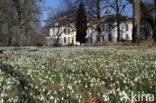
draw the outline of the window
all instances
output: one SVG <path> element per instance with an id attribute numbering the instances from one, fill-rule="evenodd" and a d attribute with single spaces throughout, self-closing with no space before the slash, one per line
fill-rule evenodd
<path id="1" fill-rule="evenodd" d="M 70 37 L 68 37 L 68 43 L 70 43 Z"/>
<path id="2" fill-rule="evenodd" d="M 126 40 L 129 40 L 129 35 L 127 34 L 126 36 Z"/>
<path id="3" fill-rule="evenodd" d="M 64 37 L 64 42 L 66 45 L 66 37 Z"/>
<path id="4" fill-rule="evenodd" d="M 110 23 L 108 26 L 108 31 L 111 31 L 112 27 Z"/>
<path id="5" fill-rule="evenodd" d="M 64 33 L 67 33 L 66 27 L 64 30 Z"/>
<path id="6" fill-rule="evenodd" d="M 70 34 L 70 29 L 68 29 L 68 34 Z"/>
<path id="7" fill-rule="evenodd" d="M 72 44 L 74 44 L 74 38 L 72 38 Z"/>
<path id="8" fill-rule="evenodd" d="M 130 30 L 129 29 L 128 23 L 126 26 L 126 31 Z"/>
<path id="9" fill-rule="evenodd" d="M 72 33 L 73 32 L 76 30 L 72 29 Z"/>
<path id="10" fill-rule="evenodd" d="M 105 25 L 103 25 L 103 31 L 105 31 Z"/>
<path id="11" fill-rule="evenodd" d="M 111 24 L 107 24 L 105 27 L 106 31 L 111 31 L 112 29 L 112 25 Z"/>
<path id="12" fill-rule="evenodd" d="M 112 34 L 107 35 L 109 36 L 109 42 L 113 41 L 112 40 Z"/>
<path id="13" fill-rule="evenodd" d="M 105 41 L 105 38 L 103 34 L 102 37 L 103 41 Z"/>

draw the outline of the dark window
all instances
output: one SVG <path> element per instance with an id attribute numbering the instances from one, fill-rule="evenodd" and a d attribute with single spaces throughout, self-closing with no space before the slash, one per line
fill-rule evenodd
<path id="1" fill-rule="evenodd" d="M 130 30 L 129 29 L 128 23 L 126 26 L 126 31 Z"/>
<path id="2" fill-rule="evenodd" d="M 70 37 L 68 37 L 68 43 L 70 43 Z"/>
<path id="3" fill-rule="evenodd" d="M 68 34 L 70 34 L 70 29 L 68 29 Z"/>
<path id="4" fill-rule="evenodd" d="M 92 37 L 90 37 L 90 43 L 94 42 L 92 41 Z"/>
<path id="5" fill-rule="evenodd" d="M 72 44 L 74 44 L 74 38 L 72 38 Z"/>
<path id="6" fill-rule="evenodd" d="M 109 40 L 111 43 L 112 39 L 112 34 L 107 35 L 109 36 Z"/>
<path id="7" fill-rule="evenodd" d="M 67 31 L 68 30 L 64 29 L 64 33 L 67 33 Z"/>
<path id="8" fill-rule="evenodd" d="M 129 40 L 129 37 L 127 33 L 126 38 L 126 40 Z"/>
<path id="9" fill-rule="evenodd" d="M 109 23 L 108 28 L 108 29 L 106 30 L 111 31 L 112 27 L 111 23 L 110 25 Z"/>
<path id="10" fill-rule="evenodd" d="M 66 37 L 64 37 L 64 43 L 66 43 Z"/>
<path id="11" fill-rule="evenodd" d="M 102 37 L 103 41 L 105 41 L 105 38 L 103 34 Z"/>
<path id="12" fill-rule="evenodd" d="M 103 31 L 105 31 L 105 25 L 103 25 Z"/>

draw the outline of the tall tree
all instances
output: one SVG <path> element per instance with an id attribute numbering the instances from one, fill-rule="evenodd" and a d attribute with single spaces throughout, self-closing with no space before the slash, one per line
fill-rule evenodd
<path id="1" fill-rule="evenodd" d="M 154 10 L 155 22 L 156 25 L 156 0 L 154 0 L 154 8 L 155 6 Z"/>
<path id="2" fill-rule="evenodd" d="M 133 24 L 134 22 L 133 27 L 134 25 L 133 30 L 133 42 L 139 42 L 140 41 L 140 37 L 141 29 L 140 31 L 141 23 L 141 9 L 140 0 L 133 0 L 133 19 L 134 17 Z"/>
<path id="3" fill-rule="evenodd" d="M 87 8 L 88 17 L 90 18 L 94 18 L 94 21 L 96 25 L 96 29 L 98 33 L 97 40 L 98 43 L 102 43 L 103 42 L 102 33 L 102 13 L 105 7 L 104 6 L 104 0 L 84 0 Z"/>
<path id="4" fill-rule="evenodd" d="M 156 0 L 154 0 L 154 8 L 155 6 L 154 10 L 155 22 L 155 26 L 156 24 Z M 156 32 L 154 36 L 154 40 L 156 43 Z"/>
<path id="5" fill-rule="evenodd" d="M 156 36 L 156 27 L 155 18 L 153 14 L 154 14 L 155 7 L 154 6 L 154 2 L 153 4 L 154 0 L 152 3 L 152 0 L 148 0 L 150 1 L 145 1 L 147 2 L 143 1 L 139 2 L 141 3 L 141 28 L 142 26 L 141 31 L 142 32 L 144 33 L 141 33 L 142 37 L 146 37 L 145 38 L 141 38 L 146 40 L 150 38 L 151 38 L 152 34 L 151 36 L 151 32 L 153 34 L 153 38 L 156 42 L 155 34 Z"/>
<path id="6" fill-rule="evenodd" d="M 139 42 L 140 40 L 140 36 L 141 30 L 140 32 L 141 22 L 141 13 L 140 0 L 133 0 L 133 20 L 134 18 L 133 23 L 133 42 Z"/>
<path id="7" fill-rule="evenodd" d="M 141 9 L 140 0 L 128 0 L 129 2 L 133 4 L 133 35 L 132 33 L 133 42 L 139 42 L 140 40 L 140 39 L 141 35 L 140 37 L 141 31 L 140 29 L 141 25 Z"/>
<path id="8" fill-rule="evenodd" d="M 0 13 L 2 14 L 3 22 L 3 26 L 1 27 L 5 27 L 6 34 L 10 34 L 7 36 L 9 37 L 8 41 L 11 42 L 9 41 L 15 40 L 15 44 L 16 46 L 20 45 L 20 40 L 22 36 L 27 35 L 29 31 L 31 31 L 33 35 L 33 33 L 38 25 L 39 28 L 38 22 L 39 24 L 39 19 L 37 15 L 39 15 L 40 11 L 40 9 L 38 5 L 38 2 L 40 2 L 40 0 L 1 0 L 0 3 Z M 9 43 L 7 44 L 11 44 L 13 43 Z"/>
<path id="9" fill-rule="evenodd" d="M 95 26 L 96 24 L 96 28 L 93 29 L 97 29 L 96 30 L 98 34 L 97 37 L 97 41 L 98 43 L 102 43 L 103 42 L 102 33 L 102 14 L 104 11 L 105 7 L 104 2 L 106 0 L 63 0 L 69 9 L 70 8 L 72 7 L 75 8 L 73 7 L 77 8 L 80 6 L 78 5 L 77 7 L 77 3 L 78 4 L 82 2 L 84 5 L 86 9 L 86 14 L 88 19 L 91 19 L 92 17 L 92 21 Z"/>
<path id="10" fill-rule="evenodd" d="M 85 8 L 82 2 L 81 2 L 78 9 L 77 13 L 77 17 L 76 30 L 77 28 L 76 35 L 76 41 L 80 42 L 80 44 L 85 43 L 86 43 L 87 28 L 87 18 Z"/>
<path id="11" fill-rule="evenodd" d="M 9 0 L 1 0 L 0 3 L 0 15 L 1 13 L 0 19 L 1 25 L 0 23 L 1 34 L 3 34 L 3 36 L 6 35 L 6 41 L 9 47 L 10 46 L 11 46 L 14 33 L 14 30 L 12 29 L 15 29 L 16 21 L 14 19 L 14 15 L 13 17 L 14 13 L 11 7 L 8 6 L 11 5 L 11 1 Z"/>

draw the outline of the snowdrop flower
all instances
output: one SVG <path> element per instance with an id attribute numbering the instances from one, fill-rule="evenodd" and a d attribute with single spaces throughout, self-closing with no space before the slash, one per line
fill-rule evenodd
<path id="1" fill-rule="evenodd" d="M 52 96 L 50 96 L 50 100 L 53 100 L 55 98 Z"/>
<path id="2" fill-rule="evenodd" d="M 57 99 L 55 97 L 54 102 L 55 103 L 57 103 Z"/>

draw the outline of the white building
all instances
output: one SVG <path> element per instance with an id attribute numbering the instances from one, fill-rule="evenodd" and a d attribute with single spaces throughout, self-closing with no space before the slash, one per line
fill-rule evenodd
<path id="1" fill-rule="evenodd" d="M 76 28 L 73 26 L 63 26 L 59 27 L 55 26 L 50 28 L 50 36 L 48 37 L 46 37 L 47 43 L 48 45 L 52 45 L 56 43 L 56 42 L 59 37 L 59 44 L 62 45 L 68 45 L 72 44 L 75 45 L 79 45 L 78 41 L 77 43 L 76 40 Z M 117 42 L 117 29 L 116 22 L 111 19 L 110 20 L 111 15 L 108 16 L 103 18 L 102 25 L 102 38 L 104 42 Z M 129 19 L 124 22 L 123 21 L 120 25 L 120 38 L 121 40 L 125 40 L 129 41 L 132 40 L 132 30 L 133 26 L 132 24 L 132 20 Z M 88 26 L 87 34 L 86 39 L 87 37 L 87 43 L 85 44 L 93 44 L 97 43 L 97 36 L 98 34 L 96 29 L 96 25 L 89 23 L 88 24 L 89 28 Z"/>
<path id="2" fill-rule="evenodd" d="M 117 42 L 117 26 L 115 21 L 109 21 L 105 20 L 107 21 L 103 21 L 101 29 L 102 29 L 102 38 L 104 42 Z M 133 40 L 132 39 L 132 33 L 133 29 L 132 31 L 133 27 L 132 20 L 128 20 L 126 21 L 121 23 L 120 26 L 120 40 L 129 41 Z M 92 25 L 90 26 L 89 27 L 87 33 L 88 33 L 87 38 L 87 42 L 88 44 L 92 44 L 97 43 L 97 37 L 98 33 L 96 29 L 96 25 Z"/>
<path id="3" fill-rule="evenodd" d="M 50 30 L 50 36 L 46 37 L 47 44 L 49 45 L 53 45 L 57 43 L 57 41 L 58 39 L 58 43 L 61 45 L 70 45 L 70 44 L 74 45 L 78 45 L 78 43 L 76 41 L 76 29 L 74 27 L 70 26 L 63 26 L 57 27 L 58 26 L 54 27 L 51 27 Z"/>

